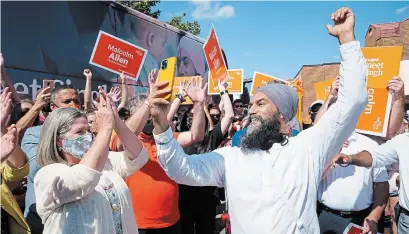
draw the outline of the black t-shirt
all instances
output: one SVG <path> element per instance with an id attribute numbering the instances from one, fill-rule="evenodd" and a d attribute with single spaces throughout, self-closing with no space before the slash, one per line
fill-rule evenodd
<path id="1" fill-rule="evenodd" d="M 200 210 L 202 206 L 217 205 L 218 201 L 214 194 L 216 187 L 212 186 L 208 186 L 202 187 L 195 186 L 179 185 L 179 208 L 184 210 L 189 209 L 196 209 Z M 218 123 L 207 135 L 202 143 L 187 147 L 184 150 L 186 154 L 190 155 L 207 153 L 217 149 L 220 144 L 221 144 L 225 137 L 223 136 L 220 123 Z"/>
<path id="2" fill-rule="evenodd" d="M 190 155 L 197 154 L 201 154 L 210 152 L 218 148 L 225 138 L 225 135 L 222 134 L 221 123 L 218 123 L 208 134 L 202 142 L 192 146 L 186 147 L 184 150 L 186 154 Z"/>

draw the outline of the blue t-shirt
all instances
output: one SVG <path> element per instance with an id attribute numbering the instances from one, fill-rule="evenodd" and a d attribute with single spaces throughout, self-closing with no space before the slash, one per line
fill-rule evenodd
<path id="1" fill-rule="evenodd" d="M 233 147 L 237 146 L 235 147 L 240 147 L 240 144 L 242 136 L 246 133 L 246 129 L 243 129 L 238 131 L 233 135 L 232 140 L 232 145 Z"/>

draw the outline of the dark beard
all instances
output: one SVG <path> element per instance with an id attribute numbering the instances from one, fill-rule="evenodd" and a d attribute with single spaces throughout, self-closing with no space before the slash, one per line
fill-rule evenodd
<path id="1" fill-rule="evenodd" d="M 256 127 L 252 132 L 247 131 L 243 137 L 241 141 L 241 148 L 243 152 L 248 153 L 259 150 L 265 151 L 270 149 L 274 143 L 282 143 L 285 139 L 284 135 L 281 132 L 281 124 L 279 120 L 279 116 L 276 114 L 271 117 L 265 120 L 260 117 L 251 117 L 251 120 L 255 121 L 259 121 L 261 124 Z"/>

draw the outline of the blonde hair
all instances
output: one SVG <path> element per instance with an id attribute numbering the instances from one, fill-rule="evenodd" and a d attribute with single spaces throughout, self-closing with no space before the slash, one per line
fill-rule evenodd
<path id="1" fill-rule="evenodd" d="M 51 164 L 55 163 L 59 163 L 68 164 L 66 159 L 57 145 L 57 140 L 63 136 L 70 131 L 71 127 L 76 119 L 81 118 L 86 118 L 86 115 L 82 111 L 72 108 L 59 108 L 50 113 L 50 114 L 45 121 L 42 130 L 40 138 L 40 142 L 38 148 L 36 156 L 36 160 L 37 164 L 41 167 Z"/>

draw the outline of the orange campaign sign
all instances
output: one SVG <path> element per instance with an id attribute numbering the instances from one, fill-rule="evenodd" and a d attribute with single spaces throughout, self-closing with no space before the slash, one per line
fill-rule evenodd
<path id="1" fill-rule="evenodd" d="M 213 81 L 213 85 L 216 89 L 219 79 L 223 83 L 228 80 L 228 73 L 227 68 L 218 40 L 214 26 L 212 25 L 209 35 L 204 45 L 203 44 L 203 48 L 205 55 L 206 61 L 208 65 L 210 73 L 210 76 Z"/>
<path id="2" fill-rule="evenodd" d="M 188 77 L 175 77 L 174 80 L 172 91 L 171 100 L 175 100 L 176 98 L 176 93 L 177 95 L 180 91 L 180 86 L 181 82 L 187 79 L 190 83 L 194 77 L 195 78 L 194 76 L 190 76 Z M 181 104 L 186 105 L 193 104 L 193 103 L 189 97 L 187 97 L 189 96 L 185 97 L 185 102 L 184 102 Z M 201 77 L 200 79 L 202 79 Z"/>
<path id="3" fill-rule="evenodd" d="M 332 83 L 336 80 L 334 79 L 328 79 L 330 80 L 326 80 L 314 83 L 314 87 L 316 95 L 316 99 L 325 101 L 327 98 L 329 94 Z"/>
<path id="4" fill-rule="evenodd" d="M 259 72 L 255 72 L 253 78 L 253 80 L 250 94 L 253 95 L 254 95 L 257 89 L 257 88 L 272 82 L 277 83 L 288 85 L 290 84 L 288 81 L 282 80 L 278 78 L 264 74 Z"/>
<path id="5" fill-rule="evenodd" d="M 229 77 L 227 81 L 227 86 L 226 90 L 231 94 L 242 94 L 243 92 L 243 82 L 244 70 L 242 69 L 229 69 L 228 72 Z M 208 79 L 209 84 L 208 87 L 208 94 L 211 95 L 219 95 L 220 93 L 218 86 L 213 84 L 213 80 L 212 79 Z"/>
<path id="6" fill-rule="evenodd" d="M 395 47 L 373 47 L 361 48 L 366 61 L 368 69 L 368 79 L 367 84 L 368 100 L 368 104 L 364 111 L 360 117 L 356 128 L 358 132 L 382 137 L 386 136 L 391 109 L 392 95 L 387 89 L 387 85 L 388 81 L 399 74 L 399 69 L 402 53 L 402 47 L 399 46 Z"/>
<path id="7" fill-rule="evenodd" d="M 139 47 L 119 38 L 102 31 L 100 31 L 97 38 L 90 60 L 90 64 L 94 65 L 117 74 L 125 73 L 125 75 L 134 79 L 137 80 L 141 69 L 143 66 L 145 58 L 147 54 L 147 50 L 143 48 Z"/>

